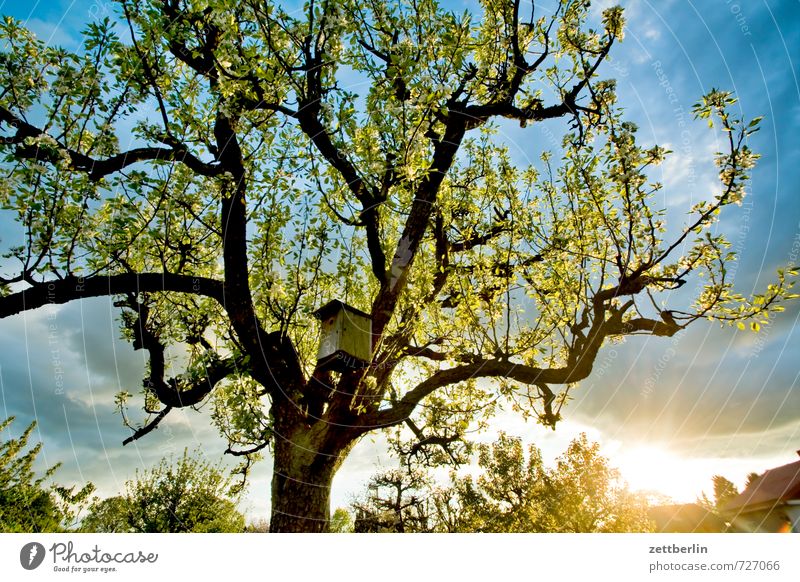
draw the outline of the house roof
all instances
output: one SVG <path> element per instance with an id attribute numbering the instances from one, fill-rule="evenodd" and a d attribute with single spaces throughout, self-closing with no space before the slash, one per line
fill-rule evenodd
<path id="1" fill-rule="evenodd" d="M 740 512 L 768 505 L 774 505 L 780 502 L 800 499 L 800 460 L 789 464 L 768 470 L 753 481 L 742 493 L 725 504 L 724 508 L 725 512 Z"/>

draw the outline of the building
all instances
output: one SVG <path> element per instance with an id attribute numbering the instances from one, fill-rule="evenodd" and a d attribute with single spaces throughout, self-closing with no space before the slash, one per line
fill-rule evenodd
<path id="1" fill-rule="evenodd" d="M 726 503 L 721 510 L 730 524 L 730 531 L 745 532 L 791 532 L 800 533 L 800 460 L 789 464 L 768 470 L 750 483 L 743 492 Z"/>

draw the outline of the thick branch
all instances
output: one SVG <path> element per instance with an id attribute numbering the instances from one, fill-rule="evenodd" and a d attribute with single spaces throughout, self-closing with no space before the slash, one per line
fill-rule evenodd
<path id="1" fill-rule="evenodd" d="M 409 418 L 404 421 L 418 439 L 411 447 L 407 454 L 409 456 L 416 456 L 419 452 L 424 452 L 426 447 L 433 446 L 439 446 L 450 457 L 454 464 L 458 464 L 458 460 L 451 450 L 450 445 L 461 440 L 462 436 L 458 433 L 449 436 L 441 435 L 435 435 L 425 436 L 422 430 Z"/>
<path id="2" fill-rule="evenodd" d="M 161 5 L 163 15 L 168 21 L 168 27 L 173 29 L 167 31 L 166 35 L 170 52 L 200 75 L 207 77 L 213 81 L 217 80 L 217 72 L 215 67 L 214 52 L 219 42 L 220 30 L 210 19 L 205 19 L 186 10 L 181 10 L 178 0 L 165 0 Z M 194 28 L 198 46 L 193 48 L 178 39 L 182 37 L 179 27 Z"/>
<path id="3" fill-rule="evenodd" d="M 221 165 L 233 176 L 233 182 L 223 196 L 221 207 L 221 223 L 223 227 L 224 293 L 224 304 L 238 338 L 251 359 L 253 377 L 269 390 L 273 398 L 284 398 L 293 386 L 300 386 L 304 381 L 298 358 L 289 339 L 279 333 L 267 333 L 263 328 L 255 312 L 249 280 L 246 195 L 247 191 L 247 178 L 240 144 L 235 128 L 235 121 L 219 111 L 214 128 L 214 132 Z"/>
<path id="4" fill-rule="evenodd" d="M 16 135 L 2 139 L 4 144 L 17 144 L 15 156 L 20 159 L 30 159 L 38 162 L 57 163 L 61 160 L 61 153 L 66 154 L 70 162 L 70 169 L 87 173 L 91 180 L 97 181 L 106 176 L 139 162 L 156 160 L 182 163 L 199 175 L 211 177 L 220 175 L 223 171 L 220 166 L 204 162 L 194 155 L 181 143 L 168 148 L 156 147 L 135 148 L 104 159 L 97 159 L 59 144 L 52 148 L 26 143 L 27 139 L 45 138 L 52 141 L 51 137 L 40 129 L 27 123 L 4 107 L 0 107 L 0 120 L 17 129 Z"/>
<path id="5" fill-rule="evenodd" d="M 443 137 L 434 144 L 434 152 L 430 169 L 416 190 L 415 197 L 392 261 L 388 281 L 383 285 L 373 304 L 372 312 L 373 320 L 373 334 L 378 340 L 382 337 L 384 329 L 391 317 L 404 287 L 415 256 L 429 224 L 439 189 L 447 173 L 451 168 L 467 129 L 464 118 L 456 117 L 448 123 Z"/>
<path id="6" fill-rule="evenodd" d="M 229 447 L 223 453 L 235 456 L 246 456 L 254 454 L 264 449 L 269 446 L 270 442 L 269 440 L 265 440 L 265 441 L 245 450 L 235 450 Z"/>
<path id="7" fill-rule="evenodd" d="M 302 130 L 329 164 L 337 171 L 362 206 L 360 218 L 366 229 L 368 249 L 372 265 L 372 271 L 379 283 L 383 284 L 386 280 L 386 260 L 381 246 L 378 205 L 381 201 L 370 190 L 364 182 L 353 164 L 335 145 L 326 129 L 319 120 L 319 98 L 313 102 L 302 104 L 298 113 L 299 125 Z"/>
<path id="8" fill-rule="evenodd" d="M 126 273 L 106 276 L 99 275 L 85 278 L 69 277 L 60 280 L 38 283 L 27 289 L 0 298 L 0 319 L 50 304 L 63 304 L 73 300 L 140 292 L 158 292 L 165 291 L 187 293 L 210 297 L 223 302 L 223 283 L 210 278 L 168 273 Z"/>
<path id="9" fill-rule="evenodd" d="M 365 431 L 380 427 L 390 426 L 402 422 L 409 417 L 419 402 L 439 388 L 480 377 L 503 377 L 529 384 L 556 383 L 560 384 L 578 381 L 588 376 L 592 365 L 587 359 L 582 365 L 550 369 L 533 367 L 515 363 L 505 360 L 481 360 L 474 363 L 461 365 L 438 371 L 411 390 L 393 407 L 364 418 L 361 428 Z"/>
<path id="10" fill-rule="evenodd" d="M 601 292 L 596 298 L 593 308 L 595 321 L 588 333 L 570 350 L 565 366 L 554 368 L 542 368 L 520 364 L 504 359 L 485 360 L 476 358 L 473 362 L 461 364 L 451 368 L 439 370 L 407 393 L 391 408 L 363 417 L 359 430 L 366 431 L 381 427 L 390 426 L 405 421 L 421 401 L 439 388 L 476 378 L 487 377 L 506 378 L 530 385 L 535 385 L 547 393 L 542 387 L 552 384 L 569 384 L 585 379 L 591 372 L 596 356 L 606 337 L 642 332 L 669 337 L 674 335 L 684 327 L 663 315 L 663 322 L 644 318 L 636 318 L 623 322 L 622 317 L 630 303 L 620 309 L 610 309 L 604 304 L 617 296 L 616 289 Z M 606 312 L 612 315 L 606 320 Z"/>
<path id="11" fill-rule="evenodd" d="M 637 318 L 626 321 L 620 327 L 619 332 L 629 334 L 640 332 L 645 332 L 650 335 L 665 337 L 671 337 L 686 326 L 677 324 L 669 315 L 665 315 L 669 312 L 664 312 L 664 320 L 660 321 L 647 318 Z"/>
<path id="12" fill-rule="evenodd" d="M 127 299 L 116 304 L 134 310 L 138 316 L 132 327 L 134 338 L 133 345 L 134 349 L 146 349 L 149 354 L 149 377 L 145 379 L 144 385 L 153 391 L 160 402 L 169 408 L 181 408 L 196 405 L 206 397 L 220 381 L 242 369 L 244 359 L 235 357 L 223 359 L 216 357 L 206 364 L 206 376 L 190 381 L 177 377 L 165 381 L 165 346 L 156 333 L 149 327 L 149 307 L 139 302 L 134 293 L 129 293 Z"/>
<path id="13" fill-rule="evenodd" d="M 206 376 L 195 380 L 190 383 L 186 383 L 180 378 L 175 378 L 165 381 L 161 379 L 157 381 L 151 376 L 149 385 L 154 391 L 160 402 L 170 407 L 181 408 L 195 405 L 201 402 L 213 389 L 219 382 L 243 369 L 243 363 L 241 358 L 227 358 L 213 361 L 206 366 Z M 153 366 L 152 354 L 151 350 L 151 369 Z"/>
<path id="14" fill-rule="evenodd" d="M 453 252 L 462 252 L 470 250 L 478 246 L 484 245 L 504 232 L 508 231 L 510 227 L 500 224 L 496 224 L 485 233 L 480 235 L 476 235 L 468 239 L 454 242 L 450 244 L 450 250 Z"/>

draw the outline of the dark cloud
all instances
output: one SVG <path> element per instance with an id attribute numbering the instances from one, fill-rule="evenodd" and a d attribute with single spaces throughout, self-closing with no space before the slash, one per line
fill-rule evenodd
<path id="1" fill-rule="evenodd" d="M 64 462 L 55 479 L 62 483 L 81 483 L 87 480 L 93 481 L 104 494 L 115 494 L 125 481 L 133 477 L 136 469 L 150 467 L 162 457 L 180 453 L 187 447 L 217 463 L 226 447 L 211 424 L 207 413 L 175 410 L 154 434 L 123 448 L 121 443 L 131 432 L 123 426 L 113 404 L 114 395 L 122 388 L 136 393 L 141 385 L 145 365 L 141 354 L 133 351 L 129 344 L 120 339 L 110 301 L 105 299 L 93 299 L 56 308 L 45 308 L 6 320 L 0 328 L 0 340 L 4 348 L 0 356 L 3 416 L 16 415 L 15 431 L 20 431 L 33 420 L 38 422 L 37 437 L 45 444 L 39 460 L 42 467 Z M 133 419 L 141 418 L 140 402 L 133 400 L 130 413 Z"/>
<path id="2" fill-rule="evenodd" d="M 640 338 L 604 348 L 597 361 L 594 375 L 574 392 L 575 399 L 568 411 L 614 432 L 643 435 L 655 438 L 706 438 L 710 436 L 769 430 L 773 427 L 797 422 L 800 408 L 800 393 L 797 383 L 798 333 L 794 327 L 781 331 L 763 327 L 760 335 L 709 325 L 704 330 L 702 322 L 679 339 Z"/>

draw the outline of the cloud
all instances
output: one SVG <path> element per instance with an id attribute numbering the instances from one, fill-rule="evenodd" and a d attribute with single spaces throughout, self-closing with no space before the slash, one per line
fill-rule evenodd
<path id="1" fill-rule="evenodd" d="M 595 367 L 598 371 L 573 392 L 574 401 L 564 411 L 580 422 L 590 422 L 612 436 L 640 435 L 656 440 L 692 438 L 696 439 L 764 430 L 794 421 L 800 402 L 796 373 L 790 363 L 797 357 L 795 332 L 775 340 L 783 343 L 786 349 L 743 352 L 737 341 L 742 333 L 726 327 L 699 323 L 677 341 L 658 338 L 637 338 L 620 345 L 603 348 Z"/>
<path id="2" fill-rule="evenodd" d="M 198 413 L 191 410 L 174 410 L 158 429 L 143 439 L 125 447 L 121 443 L 131 432 L 124 426 L 113 405 L 113 397 L 121 388 L 136 393 L 141 385 L 144 368 L 142 354 L 133 351 L 129 344 L 120 339 L 114 320 L 115 311 L 109 299 L 94 299 L 51 308 L 44 308 L 4 320 L 0 326 L 0 341 L 5 348 L 0 355 L 0 381 L 2 416 L 16 415 L 15 430 L 20 431 L 34 419 L 39 423 L 34 437 L 44 444 L 38 463 L 39 470 L 59 462 L 64 463 L 55 476 L 57 482 L 69 485 L 93 481 L 101 495 L 113 495 L 120 491 L 125 481 L 133 477 L 136 469 L 151 468 L 164 456 L 198 448 L 216 463 L 222 456 L 225 445 L 212 425 L 207 412 Z M 130 413 L 133 421 L 144 418 L 138 401 L 133 401 Z M 225 463 L 231 467 L 236 461 L 225 458 Z"/>

